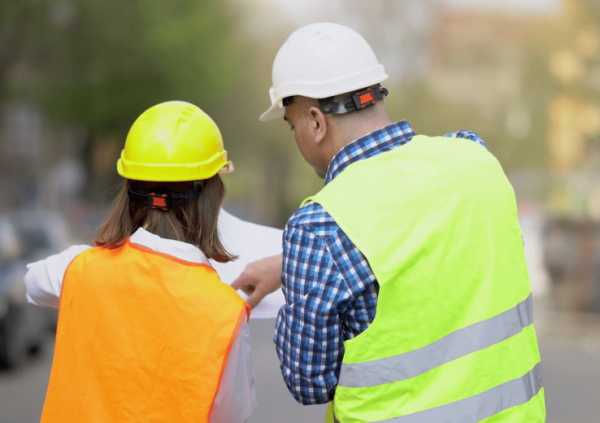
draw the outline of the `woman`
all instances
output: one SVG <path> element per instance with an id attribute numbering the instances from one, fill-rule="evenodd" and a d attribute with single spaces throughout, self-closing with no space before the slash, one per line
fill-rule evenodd
<path id="1" fill-rule="evenodd" d="M 226 262 L 236 259 L 222 246 L 217 228 L 217 221 L 225 190 L 219 174 L 233 171 L 216 124 L 196 106 L 182 102 L 166 102 L 153 107 L 142 114 L 130 129 L 117 169 L 126 180 L 107 220 L 97 231 L 96 247 L 74 246 L 62 253 L 30 265 L 26 280 L 29 301 L 39 305 L 59 307 L 59 317 L 53 366 L 41 422 L 245 422 L 256 405 L 247 320 L 251 310 L 231 287 L 221 282 L 208 259 Z"/>

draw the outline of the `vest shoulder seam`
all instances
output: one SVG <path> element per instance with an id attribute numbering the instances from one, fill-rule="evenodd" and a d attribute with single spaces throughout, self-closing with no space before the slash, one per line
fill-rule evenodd
<path id="1" fill-rule="evenodd" d="M 139 244 L 132 243 L 129 237 L 126 242 L 127 245 L 132 248 L 139 251 L 164 258 L 165 259 L 176 262 L 176 263 L 191 267 L 204 267 L 213 271 L 216 273 L 216 270 L 212 267 L 204 263 L 197 263 L 188 261 L 172 256 L 168 254 L 159 252 L 152 249 Z"/>

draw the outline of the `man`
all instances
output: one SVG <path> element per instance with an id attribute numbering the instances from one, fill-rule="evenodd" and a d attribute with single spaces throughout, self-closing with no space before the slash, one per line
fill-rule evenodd
<path id="1" fill-rule="evenodd" d="M 306 201 L 288 222 L 283 237 L 282 281 L 286 303 L 279 312 L 274 339 L 286 384 L 297 401 L 307 405 L 332 401 L 335 418 L 342 422 L 545 422 L 545 407 L 540 358 L 532 318 L 530 289 L 513 191 L 500 166 L 475 133 L 463 131 L 440 137 L 417 136 L 406 121 L 391 122 L 382 103 L 388 91 L 379 84 L 388 78 L 366 41 L 353 30 L 336 24 L 312 24 L 293 33 L 279 51 L 273 66 L 272 106 L 260 120 L 282 116 L 291 127 L 303 157 L 326 182 L 323 190 Z M 251 304 L 278 287 L 279 257 L 251 264 L 233 286 L 251 294 Z"/>

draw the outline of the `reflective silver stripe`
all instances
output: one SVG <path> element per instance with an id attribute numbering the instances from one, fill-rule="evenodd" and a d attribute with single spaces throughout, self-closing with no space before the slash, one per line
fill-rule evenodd
<path id="1" fill-rule="evenodd" d="M 526 327 L 533 323 L 531 293 L 528 298 L 509 310 L 493 317 L 458 330 L 422 348 L 394 356 L 381 359 L 357 363 L 343 363 L 338 384 L 340 387 L 357 388 L 375 386 L 410 379 L 442 365 L 469 354 L 486 348 L 518 334 Z"/>
<path id="2" fill-rule="evenodd" d="M 448 423 L 475 423 L 494 415 L 506 409 L 526 403 L 538 393 L 543 386 L 541 362 L 539 362 L 528 373 L 521 377 L 510 381 L 489 390 L 468 398 L 412 414 L 379 421 L 372 423 L 429 423 L 433 422 Z"/>

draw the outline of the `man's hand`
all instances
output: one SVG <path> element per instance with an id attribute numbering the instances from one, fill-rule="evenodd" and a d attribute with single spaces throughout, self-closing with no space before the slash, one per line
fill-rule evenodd
<path id="1" fill-rule="evenodd" d="M 231 285 L 236 290 L 240 289 L 249 296 L 247 301 L 251 308 L 255 308 L 265 296 L 277 290 L 281 285 L 282 261 L 282 255 L 270 257 L 248 264 L 243 272 Z"/>

